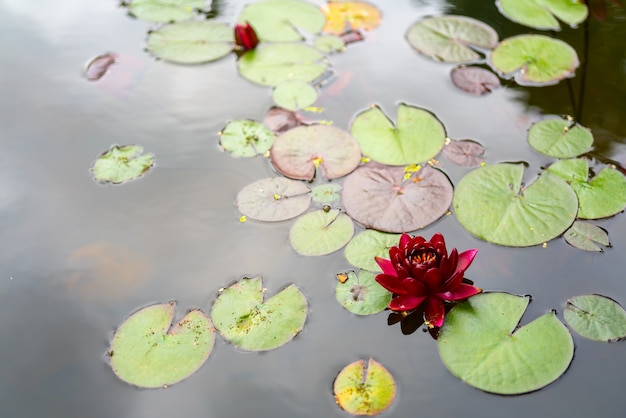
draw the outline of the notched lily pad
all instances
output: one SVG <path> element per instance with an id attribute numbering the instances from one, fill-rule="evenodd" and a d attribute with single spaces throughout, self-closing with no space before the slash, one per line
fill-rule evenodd
<path id="1" fill-rule="evenodd" d="M 146 388 L 157 388 L 171 385 L 185 379 L 201 367 L 211 352 L 214 344 L 215 334 L 211 321 L 204 313 L 198 310 L 192 310 L 180 320 L 172 325 L 175 308 L 174 303 L 149 306 L 135 312 L 117 330 L 112 340 L 109 353 L 111 366 L 118 377 L 131 384 Z"/>
<path id="2" fill-rule="evenodd" d="M 236 120 L 228 123 L 224 129 L 220 132 L 220 144 L 222 148 L 236 156 L 243 157 L 252 157 L 265 154 L 271 147 L 274 142 L 275 137 L 271 130 L 263 124 L 252 120 Z"/>
<path id="3" fill-rule="evenodd" d="M 241 213 L 252 219 L 271 222 L 287 220 L 297 216 L 304 212 L 309 208 L 311 200 L 308 186 L 302 182 L 288 179 L 281 177 L 267 178 L 255 182 L 247 186 L 238 193 L 236 200 L 237 206 Z"/>
<path id="4" fill-rule="evenodd" d="M 393 246 L 397 246 L 401 235 L 386 233 L 370 229 L 358 233 L 348 244 L 345 249 L 344 255 L 347 261 L 354 266 L 363 269 L 374 272 L 382 272 L 374 258 L 376 256 L 387 259 L 389 258 L 389 249 Z"/>
<path id="5" fill-rule="evenodd" d="M 483 391 L 506 395 L 522 394 L 539 389 L 553 382 L 566 371 L 573 357 L 574 346 L 572 337 L 567 329 L 557 318 L 554 312 L 548 313 L 519 328 L 518 324 L 529 302 L 529 297 L 523 297 L 502 293 L 484 293 L 472 297 L 456 306 L 447 314 L 437 341 L 441 359 L 451 373 L 466 383 Z"/>
<path id="6" fill-rule="evenodd" d="M 329 254 L 338 250 L 348 243 L 354 234 L 354 224 L 350 218 L 339 210 L 335 209 L 333 210 L 320 210 L 311 212 L 298 218 L 290 230 L 289 239 L 293 249 L 299 254 L 307 256 L 319 256 Z"/>
<path id="7" fill-rule="evenodd" d="M 323 29 L 324 33 L 330 33 L 340 35 L 349 29 L 356 30 L 360 29 L 369 30 L 375 29 L 379 25 L 382 15 L 379 9 L 372 4 L 360 1 L 331 1 L 320 7 L 326 16 L 326 23 Z"/>
<path id="8" fill-rule="evenodd" d="M 262 281 L 260 277 L 245 278 L 223 290 L 213 304 L 211 315 L 216 328 L 224 338 L 239 348 L 250 351 L 265 351 L 277 348 L 292 340 L 303 329 L 308 310 L 306 298 L 294 284 L 290 285 L 269 299 L 264 301 L 265 291 L 262 287 Z"/>
<path id="9" fill-rule="evenodd" d="M 381 231 L 399 233 L 416 230 L 424 227 L 435 221 L 447 212 L 451 203 L 453 194 L 453 188 L 447 176 L 438 170 L 427 165 L 416 171 L 408 170 L 402 167 L 391 167 L 371 162 L 362 166 L 344 180 L 342 200 L 346 212 L 356 221 L 367 227 Z"/>
<path id="10" fill-rule="evenodd" d="M 275 87 L 273 93 L 273 99 L 277 106 L 290 110 L 298 110 L 310 106 L 317 100 L 318 94 L 316 88 L 314 87 L 308 82 L 300 80 L 287 80 Z"/>
<path id="11" fill-rule="evenodd" d="M 154 165 L 153 154 L 143 154 L 143 147 L 136 145 L 119 146 L 115 145 L 108 151 L 102 154 L 93 164 L 91 170 L 95 180 L 117 184 L 133 180 L 141 176 L 146 172 Z"/>
<path id="12" fill-rule="evenodd" d="M 321 35 L 315 39 L 314 43 L 315 47 L 326 53 L 340 52 L 345 48 L 346 44 L 342 38 L 338 36 L 334 35 Z"/>
<path id="13" fill-rule="evenodd" d="M 207 6 L 207 0 L 131 0 L 127 5 L 130 14 L 140 19 L 151 22 L 168 23 L 178 21 L 188 20 L 197 15 L 199 11 L 203 11 Z"/>
<path id="14" fill-rule="evenodd" d="M 556 18 L 558 18 L 573 27 L 583 22 L 588 17 L 588 10 L 586 5 L 582 1 L 544 0 L 497 0 L 496 4 L 501 13 L 511 20 L 517 23 L 537 29 L 550 30 L 559 30 L 560 26 Z"/>
<path id="15" fill-rule="evenodd" d="M 564 119 L 546 119 L 532 125 L 528 133 L 528 142 L 531 147 L 542 154 L 552 157 L 559 158 L 570 158 L 575 157 L 589 151 L 593 143 L 594 139 L 590 130 L 570 120 Z"/>
<path id="16" fill-rule="evenodd" d="M 456 87 L 463 91 L 477 95 L 483 95 L 491 92 L 495 89 L 500 87 L 500 80 L 495 74 L 483 68 L 472 66 L 458 66 L 452 69 L 450 76 L 453 83 Z"/>
<path id="17" fill-rule="evenodd" d="M 341 197 L 342 186 L 337 183 L 330 183 L 326 184 L 321 184 L 312 188 L 311 192 L 311 196 L 314 201 L 320 203 L 330 203 L 338 201 Z"/>
<path id="18" fill-rule="evenodd" d="M 446 15 L 448 16 L 427 17 L 413 24 L 406 33 L 406 38 L 409 44 L 418 52 L 437 61 L 457 63 L 473 62 L 481 57 L 472 47 L 483 49 L 492 49 L 497 45 L 498 35 L 494 29 L 481 21 L 467 17 L 462 16 Z"/>
<path id="19" fill-rule="evenodd" d="M 266 114 L 263 122 L 273 133 L 281 133 L 298 126 L 303 125 L 303 123 L 299 116 L 296 112 L 275 106 L 270 108 Z"/>
<path id="20" fill-rule="evenodd" d="M 579 221 L 575 221 L 571 227 L 565 232 L 563 236 L 566 242 L 577 249 L 594 252 L 602 252 L 605 250 L 600 246 L 610 247 L 610 243 L 607 231 L 602 228 L 589 223 Z"/>
<path id="21" fill-rule="evenodd" d="M 580 335 L 586 338 L 596 341 L 604 341 L 608 342 L 626 338 L 626 311 L 614 300 L 604 296 L 598 295 L 584 295 L 574 297 L 568 300 L 564 312 L 564 317 L 569 326 Z"/>
<path id="22" fill-rule="evenodd" d="M 338 281 L 336 287 L 336 298 L 339 303 L 350 312 L 359 315 L 371 315 L 381 312 L 386 309 L 391 299 L 392 294 L 375 281 L 375 273 L 361 270 L 358 275 L 352 271 L 346 273 L 348 277 L 345 281 Z"/>
<path id="23" fill-rule="evenodd" d="M 471 140 L 449 140 L 442 149 L 442 154 L 449 160 L 459 165 L 468 167 L 477 166 L 484 162 L 483 156 L 484 152 L 484 147 L 478 142 Z"/>
<path id="24" fill-rule="evenodd" d="M 371 357 L 366 365 L 365 360 L 359 360 L 348 365 L 338 373 L 333 385 L 333 391 L 337 404 L 347 412 L 353 415 L 372 416 L 381 413 L 390 407 L 396 396 L 396 383 L 390 372 Z"/>

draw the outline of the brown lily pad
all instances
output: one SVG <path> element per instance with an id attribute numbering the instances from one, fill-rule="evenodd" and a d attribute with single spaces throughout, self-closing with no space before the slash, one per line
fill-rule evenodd
<path id="1" fill-rule="evenodd" d="M 482 68 L 473 66 L 456 66 L 451 72 L 450 76 L 453 83 L 459 89 L 472 94 L 481 95 L 489 93 L 500 86 L 500 79 L 492 72 Z"/>

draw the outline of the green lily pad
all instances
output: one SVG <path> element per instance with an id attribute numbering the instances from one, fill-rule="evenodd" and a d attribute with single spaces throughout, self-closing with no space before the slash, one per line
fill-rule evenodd
<path id="1" fill-rule="evenodd" d="M 330 203 L 338 201 L 341 197 L 340 193 L 342 189 L 341 185 L 337 183 L 330 183 L 326 184 L 323 184 L 313 187 L 311 191 L 311 196 L 314 201 L 320 203 Z"/>
<path id="2" fill-rule="evenodd" d="M 583 219 L 599 219 L 614 215 L 626 208 L 626 177 L 617 170 L 608 165 L 590 179 L 587 159 L 559 160 L 546 169 L 567 181 L 577 194 L 579 203 L 578 218 Z"/>
<path id="3" fill-rule="evenodd" d="M 440 171 L 427 165 L 414 171 L 407 167 L 391 167 L 371 162 L 360 167 L 345 179 L 343 186 L 342 201 L 345 209 L 349 216 L 366 227 L 386 232 L 401 233 L 422 228 L 437 220 L 447 212 L 452 201 L 453 188 L 447 176 Z"/>
<path id="4" fill-rule="evenodd" d="M 282 174 L 291 178 L 305 180 L 311 180 L 315 177 L 316 169 L 318 166 L 326 179 L 333 179 L 345 176 L 357 168 L 361 160 L 361 151 L 357 142 L 347 131 L 333 126 L 321 125 L 309 125 L 301 126 L 289 130 L 278 137 L 271 149 L 270 155 L 273 166 Z"/>
<path id="5" fill-rule="evenodd" d="M 426 161 L 437 155 L 443 146 L 446 136 L 445 130 L 442 124 L 433 114 L 426 110 L 405 104 L 399 104 L 397 114 L 397 121 L 396 126 L 377 105 L 357 115 L 350 128 L 352 134 L 358 141 L 364 154 L 374 160 L 384 164 L 393 165 L 403 165 L 414 164 Z"/>
<path id="6" fill-rule="evenodd" d="M 348 244 L 345 249 L 344 255 L 348 262 L 354 266 L 363 269 L 374 272 L 381 272 L 380 268 L 373 258 L 376 256 L 387 259 L 389 258 L 389 249 L 393 246 L 397 246 L 401 235 L 386 233 L 370 229 L 368 229 L 356 235 Z"/>
<path id="7" fill-rule="evenodd" d="M 587 6 L 581 1 L 557 0 L 497 0 L 496 3 L 501 13 L 511 20 L 517 23 L 537 29 L 550 30 L 559 30 L 560 26 L 556 18 L 557 18 L 573 27 L 581 23 L 587 18 L 588 12 Z"/>
<path id="8" fill-rule="evenodd" d="M 338 36 L 329 34 L 327 35 L 322 35 L 317 37 L 314 42 L 315 47 L 326 53 L 340 52 L 345 48 L 346 44 L 342 38 Z"/>
<path id="9" fill-rule="evenodd" d="M 607 231 L 604 229 L 595 225 L 577 220 L 573 224 L 563 235 L 564 238 L 567 243 L 576 248 L 587 251 L 598 252 L 603 252 L 604 250 L 599 246 L 609 247 L 610 243 Z"/>
<path id="10" fill-rule="evenodd" d="M 615 301 L 607 297 L 599 295 L 585 295 L 574 297 L 568 300 L 564 313 L 564 318 L 571 328 L 583 337 L 596 341 L 606 341 L 608 342 L 626 338 L 626 310 Z"/>
<path id="11" fill-rule="evenodd" d="M 557 176 L 546 173 L 540 176 L 529 186 L 522 185 L 524 167 L 520 164 L 508 164 L 504 163 L 481 167 L 467 174 L 457 185 L 454 195 L 453 206 L 458 221 L 471 233 L 484 240 L 501 245 L 525 247 L 540 244 L 559 236 L 571 225 L 576 217 L 578 201 L 572 188 Z"/>
<path id="12" fill-rule="evenodd" d="M 275 137 L 272 131 L 263 124 L 252 120 L 236 120 L 228 123 L 224 129 L 220 132 L 220 144 L 222 148 L 236 156 L 243 157 L 252 157 L 265 154 L 271 147 L 274 142 Z"/>
<path id="13" fill-rule="evenodd" d="M 317 89 L 308 82 L 300 80 L 289 80 L 284 81 L 274 88 L 273 95 L 273 99 L 277 106 L 290 110 L 298 110 L 310 106 L 317 100 L 318 94 Z"/>
<path id="14" fill-rule="evenodd" d="M 338 281 L 336 287 L 336 298 L 339 303 L 350 312 L 359 315 L 371 315 L 384 311 L 391 300 L 392 294 L 379 284 L 375 279 L 376 274 L 365 270 L 361 270 L 358 275 L 352 271 L 347 273 L 348 278 L 344 282 Z"/>
<path id="15" fill-rule="evenodd" d="M 564 78 L 573 77 L 579 62 L 576 52 L 571 46 L 560 40 L 541 35 L 520 35 L 503 40 L 493 51 L 490 56 L 490 65 L 504 77 L 514 77 L 516 82 L 521 85 L 538 86 L 555 84 Z"/>
<path id="16" fill-rule="evenodd" d="M 225 24 L 209 21 L 187 21 L 167 25 L 149 33 L 147 41 L 147 51 L 164 60 L 182 64 L 198 64 L 217 60 L 229 54 L 233 50 L 234 33 L 232 27 Z"/>
<path id="17" fill-rule="evenodd" d="M 141 176 L 146 172 L 154 165 L 153 154 L 142 154 L 143 148 L 137 145 L 119 146 L 116 145 L 101 155 L 93 164 L 91 170 L 95 180 L 117 184 L 136 179 Z"/>
<path id="18" fill-rule="evenodd" d="M 172 323 L 176 305 L 172 302 L 168 304 L 158 304 L 141 309 L 129 317 L 117 330 L 112 340 L 109 353 L 111 366 L 118 377 L 131 384 L 146 388 L 155 388 L 168 386 L 185 379 L 201 367 L 211 353 L 215 338 L 215 331 L 209 318 L 200 310 L 192 310 L 174 325 Z"/>
<path id="19" fill-rule="evenodd" d="M 255 30 L 259 40 L 267 42 L 285 42 L 298 41 L 303 39 L 301 31 L 313 34 L 319 33 L 324 26 L 326 18 L 320 8 L 313 4 L 297 0 L 264 0 L 246 5 L 239 17 L 239 23 L 248 22 Z"/>
<path id="20" fill-rule="evenodd" d="M 342 248 L 352 237 L 354 233 L 354 224 L 350 218 L 339 210 L 335 209 L 330 211 L 320 210 L 311 212 L 297 219 L 291 228 L 289 236 L 290 242 L 294 250 L 301 255 L 310 256 L 317 256 L 329 254 Z"/>
<path id="21" fill-rule="evenodd" d="M 314 47 L 297 43 L 288 43 L 284 44 L 260 44 L 254 49 L 248 51 L 238 59 L 238 68 L 241 75 L 250 81 L 255 83 L 274 87 L 287 80 L 300 80 L 310 82 L 321 76 L 327 69 L 327 63 L 324 55 Z"/>
<path id="22" fill-rule="evenodd" d="M 333 390 L 336 402 L 345 411 L 353 415 L 373 416 L 383 412 L 391 406 L 396 396 L 396 383 L 390 372 L 371 357 L 366 365 L 365 360 L 359 360 L 348 365 L 339 372 L 333 384 Z"/>
<path id="23" fill-rule="evenodd" d="M 152 22 L 168 23 L 176 21 L 189 20 L 198 14 L 198 10 L 204 9 L 207 5 L 206 0 L 131 0 L 128 5 L 129 12 L 134 16 L 140 19 Z"/>
<path id="24" fill-rule="evenodd" d="M 449 16 L 427 17 L 413 24 L 406 33 L 406 38 L 409 44 L 418 52 L 434 60 L 453 63 L 462 63 L 476 61 L 481 56 L 470 47 L 476 47 L 482 49 L 492 49 L 497 45 L 498 35 L 493 28 L 482 22 L 468 17 L 448 15 Z"/>
<path id="25" fill-rule="evenodd" d="M 551 383 L 564 373 L 572 360 L 574 347 L 572 336 L 567 329 L 557 318 L 554 312 L 550 312 L 519 328 L 517 326 L 529 302 L 529 297 L 523 297 L 502 293 L 484 293 L 472 297 L 454 307 L 446 316 L 437 341 L 441 359 L 451 373 L 466 383 L 483 391 L 506 395 L 522 394 L 539 389 Z"/>
<path id="26" fill-rule="evenodd" d="M 309 208 L 311 200 L 308 186 L 302 182 L 279 177 L 273 178 L 266 178 L 255 182 L 247 186 L 238 193 L 236 201 L 237 206 L 241 213 L 252 219 L 271 222 L 287 220 L 297 216 L 304 212 Z"/>
<path id="27" fill-rule="evenodd" d="M 306 298 L 294 284 L 290 285 L 264 302 L 264 292 L 261 277 L 255 278 L 245 278 L 223 290 L 213 304 L 211 315 L 216 328 L 224 338 L 239 348 L 250 351 L 265 351 L 277 348 L 292 340 L 303 329 L 308 310 Z"/>
<path id="28" fill-rule="evenodd" d="M 575 157 L 589 151 L 593 143 L 594 139 L 590 130 L 569 120 L 561 119 L 548 119 L 536 123 L 532 125 L 528 133 L 528 142 L 531 147 L 542 154 L 552 157 L 559 158 L 570 158 Z"/>

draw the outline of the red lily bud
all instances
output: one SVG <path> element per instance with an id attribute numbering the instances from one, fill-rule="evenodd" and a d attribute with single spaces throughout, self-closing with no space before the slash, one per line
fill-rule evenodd
<path id="1" fill-rule="evenodd" d="M 244 24 L 237 24 L 235 28 L 235 42 L 241 49 L 246 50 L 250 50 L 255 48 L 259 42 L 256 33 L 249 23 L 245 22 Z"/>

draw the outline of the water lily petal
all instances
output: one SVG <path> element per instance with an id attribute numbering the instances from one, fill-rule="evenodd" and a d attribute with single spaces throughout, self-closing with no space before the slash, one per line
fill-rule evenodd
<path id="1" fill-rule="evenodd" d="M 411 236 L 405 233 L 403 233 L 400 238 L 399 245 L 400 248 L 403 248 L 407 246 L 407 245 L 411 240 Z"/>
<path id="2" fill-rule="evenodd" d="M 407 278 L 402 281 L 402 284 L 406 290 L 407 294 L 420 297 L 423 296 L 427 296 L 429 292 L 425 285 L 421 282 L 412 278 Z"/>
<path id="3" fill-rule="evenodd" d="M 435 296 L 430 296 L 427 301 L 425 309 L 424 316 L 426 321 L 430 326 L 437 327 L 441 327 L 443 323 L 445 314 L 445 309 L 443 301 L 439 298 Z"/>
<path id="4" fill-rule="evenodd" d="M 453 289 L 449 291 L 435 294 L 443 300 L 452 301 L 456 301 L 461 300 L 482 292 L 482 289 L 465 283 L 461 283 Z"/>
<path id="5" fill-rule="evenodd" d="M 440 268 L 442 275 L 446 280 L 451 277 L 456 269 L 456 267 L 458 260 L 458 253 L 455 247 L 448 257 L 446 254 L 442 258 L 440 264 Z"/>
<path id="6" fill-rule="evenodd" d="M 435 292 L 439 290 L 442 283 L 442 273 L 439 269 L 435 268 L 430 268 L 424 276 L 423 281 L 425 285 L 430 292 Z"/>
<path id="7" fill-rule="evenodd" d="M 375 259 L 376 263 L 377 263 L 384 273 L 392 276 L 396 276 L 397 275 L 392 262 L 389 260 L 384 259 L 380 257 L 376 256 Z"/>
<path id="8" fill-rule="evenodd" d="M 389 304 L 389 309 L 396 311 L 405 311 L 412 310 L 418 307 L 427 297 L 421 297 L 402 295 L 391 300 Z"/>
<path id="9" fill-rule="evenodd" d="M 435 233 L 430 240 L 430 242 L 440 255 L 441 254 L 447 254 L 447 251 L 444 236 L 439 233 Z"/>
<path id="10" fill-rule="evenodd" d="M 400 280 L 397 277 L 385 274 L 380 274 L 375 277 L 375 279 L 378 283 L 386 289 L 391 292 L 402 295 L 406 295 L 407 291 Z"/>
<path id="11" fill-rule="evenodd" d="M 462 271 L 464 272 L 470 266 L 478 251 L 478 249 L 471 249 L 463 252 L 459 254 L 456 268 L 455 273 Z"/>

